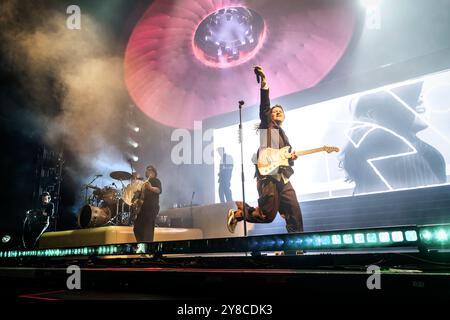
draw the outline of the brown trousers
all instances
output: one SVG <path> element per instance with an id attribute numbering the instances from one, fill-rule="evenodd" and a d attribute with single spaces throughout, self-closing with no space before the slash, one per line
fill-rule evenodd
<path id="1" fill-rule="evenodd" d="M 278 211 L 285 220 L 288 233 L 303 231 L 303 224 L 301 210 L 297 198 L 296 193 L 289 181 L 286 185 L 271 177 L 257 178 L 257 189 L 259 194 L 258 207 L 254 208 L 246 204 L 246 221 L 253 223 L 271 223 L 275 218 Z M 237 202 L 238 209 L 242 212 L 242 203 Z M 243 218 L 238 218 L 238 220 L 243 220 Z"/>

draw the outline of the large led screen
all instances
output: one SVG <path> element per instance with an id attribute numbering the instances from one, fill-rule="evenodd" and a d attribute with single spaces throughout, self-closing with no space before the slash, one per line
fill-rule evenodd
<path id="1" fill-rule="evenodd" d="M 450 70 L 419 78 L 302 107 L 287 111 L 283 127 L 288 136 L 293 149 L 300 151 L 326 146 L 337 146 L 341 151 L 337 153 L 319 152 L 303 156 L 296 160 L 294 166 L 295 174 L 290 178 L 300 200 L 313 200 L 434 186 L 448 183 L 450 172 Z M 214 161 L 216 202 L 220 201 L 218 193 L 219 185 L 219 174 L 224 180 L 223 170 L 228 170 L 233 200 L 242 199 L 241 169 L 240 164 L 241 151 L 238 136 L 238 124 L 214 129 L 214 147 L 225 152 L 224 158 L 216 152 Z M 258 197 L 254 180 L 255 168 L 253 162 L 255 154 L 259 146 L 259 137 L 256 129 L 259 119 L 243 123 L 245 193 L 247 202 L 255 202 Z M 220 165 L 224 160 L 226 165 Z"/>

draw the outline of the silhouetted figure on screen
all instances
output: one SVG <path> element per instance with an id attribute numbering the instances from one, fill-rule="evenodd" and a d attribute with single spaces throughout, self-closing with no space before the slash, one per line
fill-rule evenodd
<path id="1" fill-rule="evenodd" d="M 219 189 L 218 191 L 219 193 L 220 202 L 225 203 L 223 202 L 232 201 L 231 183 L 230 183 L 232 175 L 233 167 L 233 158 L 229 155 L 225 153 L 225 148 L 221 147 L 217 149 L 217 151 L 221 158 L 218 177 Z"/>
<path id="2" fill-rule="evenodd" d="M 354 125 L 347 133 L 349 142 L 343 151 L 342 164 L 348 176 L 348 180 L 355 182 L 354 194 L 381 191 L 388 191 L 397 189 L 424 186 L 446 182 L 445 161 L 441 153 L 436 149 L 419 138 L 416 134 L 429 126 L 420 117 L 417 113 L 423 111 L 420 94 L 423 82 L 392 89 L 368 94 L 352 101 L 354 112 Z"/>

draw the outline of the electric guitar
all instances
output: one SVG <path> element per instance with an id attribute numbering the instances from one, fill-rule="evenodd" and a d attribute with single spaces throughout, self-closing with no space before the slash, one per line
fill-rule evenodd
<path id="1" fill-rule="evenodd" d="M 291 152 L 289 152 L 290 147 L 287 146 L 280 149 L 266 148 L 260 149 L 257 162 L 257 167 L 259 172 L 261 176 L 273 175 L 277 174 L 279 166 L 289 166 L 289 159 L 293 157 Z M 310 154 L 324 151 L 328 153 L 335 152 L 339 152 L 339 148 L 330 146 L 323 146 L 323 147 L 301 151 L 294 152 L 297 157 Z"/>
<path id="2" fill-rule="evenodd" d="M 149 181 L 149 179 L 148 179 L 142 184 L 140 193 L 139 198 L 134 200 L 132 206 L 134 212 L 136 217 L 140 214 L 144 202 L 145 192 L 145 183 Z"/>

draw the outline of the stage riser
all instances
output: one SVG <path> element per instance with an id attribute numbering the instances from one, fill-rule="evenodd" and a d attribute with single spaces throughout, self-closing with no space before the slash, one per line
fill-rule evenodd
<path id="1" fill-rule="evenodd" d="M 64 248 L 90 246 L 127 243 L 135 243 L 136 239 L 133 231 L 133 227 L 125 226 L 110 226 L 106 227 L 92 228 L 52 232 L 44 233 L 39 242 L 39 249 L 58 248 Z M 155 241 L 187 240 L 192 239 L 202 239 L 203 237 L 202 231 L 198 229 L 176 228 L 155 228 L 154 242 Z"/>

